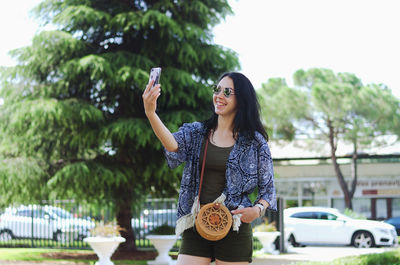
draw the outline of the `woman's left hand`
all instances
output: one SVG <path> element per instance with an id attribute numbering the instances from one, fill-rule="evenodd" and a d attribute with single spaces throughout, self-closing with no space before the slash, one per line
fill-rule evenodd
<path id="1" fill-rule="evenodd" d="M 248 207 L 235 210 L 232 210 L 231 213 L 234 214 L 242 214 L 240 220 L 245 223 L 250 223 L 254 220 L 260 216 L 260 210 L 258 207 L 254 207 L 254 206 L 252 207 Z"/>

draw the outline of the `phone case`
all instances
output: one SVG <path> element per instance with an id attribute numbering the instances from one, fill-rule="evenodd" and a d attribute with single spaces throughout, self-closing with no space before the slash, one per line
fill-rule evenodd
<path id="1" fill-rule="evenodd" d="M 159 84 L 159 81 L 161 73 L 161 68 L 159 67 L 155 67 L 157 68 L 152 68 L 150 72 L 150 74 L 149 83 L 151 80 L 155 80 L 155 82 L 153 84 L 154 87 L 156 84 Z"/>

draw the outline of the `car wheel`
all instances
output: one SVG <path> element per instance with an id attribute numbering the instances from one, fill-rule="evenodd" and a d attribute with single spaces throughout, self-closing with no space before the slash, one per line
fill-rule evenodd
<path id="1" fill-rule="evenodd" d="M 295 238 L 293 234 L 290 235 L 288 240 L 290 244 L 294 247 L 301 247 L 302 245 L 296 242 Z"/>
<path id="2" fill-rule="evenodd" d="M 354 247 L 359 248 L 369 248 L 374 246 L 374 239 L 371 233 L 364 231 L 360 231 L 356 233 L 355 233 L 353 237 L 352 244 Z"/>
<path id="3" fill-rule="evenodd" d="M 0 241 L 3 242 L 7 242 L 12 240 L 13 238 L 12 232 L 7 230 L 3 231 L 1 231 L 0 234 Z"/>

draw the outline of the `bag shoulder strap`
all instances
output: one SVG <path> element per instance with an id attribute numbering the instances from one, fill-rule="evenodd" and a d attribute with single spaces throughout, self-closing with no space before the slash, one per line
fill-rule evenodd
<path id="1" fill-rule="evenodd" d="M 206 157 L 208 145 L 208 136 L 206 139 L 204 150 L 202 165 L 200 180 L 198 196 L 200 202 L 200 196 L 202 185 L 204 172 Z"/>

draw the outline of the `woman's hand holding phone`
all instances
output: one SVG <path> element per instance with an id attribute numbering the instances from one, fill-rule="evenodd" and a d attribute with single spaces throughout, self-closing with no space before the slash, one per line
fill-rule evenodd
<path id="1" fill-rule="evenodd" d="M 146 87 L 142 96 L 145 110 L 146 116 L 148 116 L 156 112 L 157 104 L 157 100 L 161 93 L 161 91 L 160 84 L 156 84 L 154 87 L 153 85 L 155 81 L 154 80 L 150 80 L 150 81 Z"/>
<path id="2" fill-rule="evenodd" d="M 157 100 L 160 95 L 161 91 L 160 84 L 159 84 L 161 72 L 161 67 L 153 67 L 155 68 L 151 68 L 149 76 L 149 81 L 144 92 L 142 96 L 143 98 L 144 105 L 146 116 L 150 115 L 155 114 L 157 107 Z"/>
<path id="3" fill-rule="evenodd" d="M 163 123 L 156 113 L 157 105 L 157 100 L 161 93 L 161 89 L 159 83 L 161 71 L 161 67 L 151 68 L 149 82 L 144 91 L 142 96 L 144 105 L 145 113 L 151 125 L 154 132 L 163 145 L 168 151 L 172 152 L 176 152 L 178 149 L 178 145 L 175 139 L 172 134 L 169 130 Z"/>

